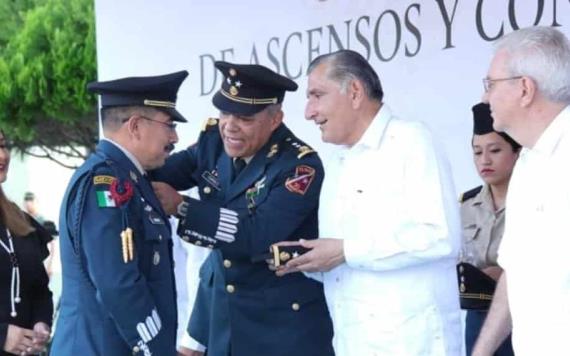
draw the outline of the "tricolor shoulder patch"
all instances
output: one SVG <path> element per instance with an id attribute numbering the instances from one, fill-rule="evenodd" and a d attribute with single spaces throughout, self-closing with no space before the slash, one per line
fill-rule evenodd
<path id="1" fill-rule="evenodd" d="M 104 207 L 116 207 L 116 204 L 113 198 L 112 198 L 110 190 L 106 189 L 102 190 L 100 190 L 96 191 L 97 202 L 98 206 L 99 207 L 103 208 Z"/>
<path id="2" fill-rule="evenodd" d="M 285 186 L 291 192 L 303 195 L 307 192 L 314 178 L 315 174 L 315 169 L 309 166 L 305 165 L 300 165 L 296 167 L 294 176 L 286 179 Z"/>

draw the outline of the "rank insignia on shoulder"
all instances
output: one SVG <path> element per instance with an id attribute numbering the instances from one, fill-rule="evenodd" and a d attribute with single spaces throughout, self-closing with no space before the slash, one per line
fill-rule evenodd
<path id="1" fill-rule="evenodd" d="M 315 174 L 315 169 L 309 166 L 305 165 L 300 165 L 296 167 L 294 176 L 286 179 L 285 186 L 291 192 L 303 195 L 307 192 L 314 178 Z"/>
<path id="2" fill-rule="evenodd" d="M 277 267 L 283 265 L 291 259 L 299 256 L 311 250 L 300 245 L 288 246 L 271 245 L 268 253 L 262 254 L 252 257 L 251 261 L 254 263 L 263 262 L 267 260 L 272 260 L 274 266 Z"/>
<path id="3" fill-rule="evenodd" d="M 214 118 L 208 118 L 204 123 L 202 129 L 202 131 L 206 131 L 209 127 L 214 126 L 216 126 L 218 123 L 218 119 Z"/>
<path id="4" fill-rule="evenodd" d="M 307 146 L 300 146 L 298 150 L 299 152 L 297 156 L 298 159 L 300 159 L 304 156 L 311 153 L 315 152 L 314 150 Z"/>
<path id="5" fill-rule="evenodd" d="M 273 157 L 277 152 L 278 152 L 279 148 L 278 144 L 273 144 L 270 149 L 266 157 L 269 158 Z"/>
<path id="6" fill-rule="evenodd" d="M 461 194 L 459 198 L 459 202 L 462 203 L 470 199 L 475 197 L 476 195 L 480 193 L 483 187 L 482 185 L 477 187 L 476 187 Z"/>

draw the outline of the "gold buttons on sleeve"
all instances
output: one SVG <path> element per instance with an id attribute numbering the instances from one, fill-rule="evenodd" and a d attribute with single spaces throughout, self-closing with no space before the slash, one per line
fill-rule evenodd
<path id="1" fill-rule="evenodd" d="M 235 291 L 235 287 L 233 285 L 229 284 L 226 287 L 226 291 L 229 293 L 234 293 Z"/>
<path id="2" fill-rule="evenodd" d="M 231 261 L 226 259 L 226 260 L 223 261 L 223 264 L 225 268 L 230 268 L 232 265 Z"/>
<path id="3" fill-rule="evenodd" d="M 140 349 L 138 346 L 134 346 L 132 350 L 133 351 L 133 355 L 137 355 L 135 354 L 139 353 Z"/>
<path id="4" fill-rule="evenodd" d="M 208 186 L 207 186 L 203 188 L 203 192 L 206 194 L 212 193 L 211 192 L 211 188 Z"/>
<path id="5" fill-rule="evenodd" d="M 297 311 L 301 310 L 300 309 L 300 307 L 299 303 L 293 303 L 291 306 L 292 310 Z"/>

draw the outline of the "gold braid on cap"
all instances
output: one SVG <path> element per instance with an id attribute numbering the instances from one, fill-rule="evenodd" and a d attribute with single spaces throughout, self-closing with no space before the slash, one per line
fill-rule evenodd
<path id="1" fill-rule="evenodd" d="M 222 95 L 229 99 L 229 100 L 241 103 L 253 105 L 258 105 L 277 104 L 278 100 L 278 98 L 277 97 L 269 98 L 261 98 L 263 99 L 255 98 L 245 98 L 243 97 L 233 96 L 227 92 L 223 89 L 220 90 L 220 91 Z"/>
<path id="2" fill-rule="evenodd" d="M 152 100 L 146 99 L 144 101 L 144 105 L 149 106 L 162 107 L 173 108 L 173 110 L 176 106 L 177 105 L 173 102 L 165 101 Z"/>

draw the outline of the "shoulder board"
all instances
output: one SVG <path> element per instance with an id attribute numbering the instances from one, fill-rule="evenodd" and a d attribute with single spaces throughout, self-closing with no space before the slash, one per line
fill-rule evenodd
<path id="1" fill-rule="evenodd" d="M 482 185 L 467 191 L 461 194 L 459 198 L 459 202 L 462 203 L 476 196 L 482 190 L 483 186 Z"/>
<path id="2" fill-rule="evenodd" d="M 218 124 L 218 119 L 216 118 L 208 118 L 204 123 L 201 131 L 203 132 L 214 126 L 217 126 Z"/>
<path id="3" fill-rule="evenodd" d="M 290 144 L 290 145 L 296 152 L 297 159 L 300 159 L 307 155 L 315 152 L 312 148 L 304 143 L 297 140 L 291 137 L 288 137 L 288 138 L 284 140 Z"/>

